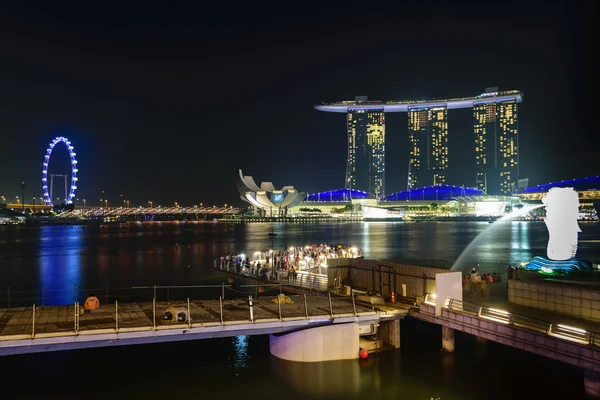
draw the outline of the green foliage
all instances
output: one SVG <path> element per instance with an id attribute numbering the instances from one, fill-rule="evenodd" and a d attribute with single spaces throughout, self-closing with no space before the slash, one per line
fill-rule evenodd
<path id="1" fill-rule="evenodd" d="M 313 208 L 303 207 L 298 210 L 301 212 L 316 212 L 320 213 L 322 212 L 321 209 L 317 208 Z"/>

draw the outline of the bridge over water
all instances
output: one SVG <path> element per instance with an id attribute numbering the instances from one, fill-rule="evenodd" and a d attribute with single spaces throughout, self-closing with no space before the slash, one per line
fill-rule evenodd
<path id="1" fill-rule="evenodd" d="M 70 210 L 62 212 L 57 215 L 60 218 L 87 218 L 110 217 L 140 217 L 164 216 L 168 215 L 179 216 L 229 215 L 234 214 L 239 214 L 242 210 L 237 207 L 216 207 L 218 206 L 206 207 L 201 206 L 183 207 L 179 206 L 173 207 L 106 207 L 84 206 L 76 206 L 74 210 Z M 28 213 L 51 210 L 53 206 L 46 205 L 22 204 L 7 204 L 7 208 L 19 211 L 23 209 Z"/>
<path id="2" fill-rule="evenodd" d="M 274 302 L 278 297 L 253 298 L 251 307 L 247 299 L 235 300 L 189 300 L 182 302 L 145 302 L 105 304 L 91 312 L 81 314 L 79 304 L 60 306 L 35 306 L 0 309 L 0 355 L 6 355 L 87 348 L 227 337 L 242 335 L 274 334 L 337 325 L 350 325 L 356 328 L 359 335 L 372 335 L 380 321 L 401 318 L 408 314 L 408 307 L 390 307 L 376 311 L 371 307 L 355 302 L 353 298 L 323 296 L 297 295 L 289 297 L 292 303 Z M 165 320 L 162 313 L 172 304 L 186 311 L 190 318 L 182 322 Z M 349 350 L 353 355 L 358 353 L 358 346 Z"/>

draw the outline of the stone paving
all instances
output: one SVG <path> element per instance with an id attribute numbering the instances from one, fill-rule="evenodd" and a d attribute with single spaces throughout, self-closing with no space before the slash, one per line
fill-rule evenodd
<path id="1" fill-rule="evenodd" d="M 75 306 L 38 306 L 35 311 L 35 329 L 33 324 L 33 307 L 16 307 L 8 309 L 0 309 L 0 340 L 30 336 L 35 330 L 35 334 L 48 334 L 73 333 L 75 329 Z M 79 328 L 80 332 L 99 330 L 116 330 L 118 313 L 118 329 L 153 329 L 153 308 L 151 303 L 118 303 L 118 310 L 113 303 L 101 305 L 99 309 L 79 316 Z M 307 312 L 309 317 L 329 317 L 332 309 L 334 315 L 354 315 L 354 307 L 350 298 L 342 297 L 331 297 L 331 309 L 328 296 L 306 296 L 306 307 L 303 296 L 295 296 L 291 295 L 292 304 L 281 303 L 281 316 L 284 320 L 292 318 L 306 318 Z M 190 300 L 190 312 L 192 324 L 221 323 L 220 304 L 218 300 Z M 223 302 L 223 322 L 230 323 L 237 321 L 243 323 L 251 321 L 247 298 L 240 300 L 227 300 Z M 276 297 L 262 297 L 253 300 L 253 313 L 255 321 L 279 319 L 279 305 L 272 301 Z M 156 328 L 182 324 L 172 321 L 166 321 L 162 315 L 171 304 L 186 307 L 188 302 L 156 302 Z M 373 312 L 372 307 L 356 303 L 356 312 L 360 314 Z"/>

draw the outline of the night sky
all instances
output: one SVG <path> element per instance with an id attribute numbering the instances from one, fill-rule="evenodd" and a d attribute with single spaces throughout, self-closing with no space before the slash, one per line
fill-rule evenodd
<path id="1" fill-rule="evenodd" d="M 519 110 L 521 178 L 530 178 L 530 185 L 598 174 L 597 70 L 592 60 L 598 50 L 594 27 L 599 13 L 594 0 L 544 2 L 482 1 L 465 3 L 444 1 L 378 3 L 374 2 L 280 2 L 278 7 L 256 3 L 211 2 L 200 6 L 123 6 L 93 8 L 86 2 L 58 6 L 56 1 L 36 8 L 3 7 L 0 11 L 0 196 L 21 196 L 20 181 L 27 181 L 27 198 L 41 195 L 41 164 L 48 144 L 57 134 L 69 137 L 78 155 L 80 180 L 77 198 L 86 198 L 88 204 L 99 203 L 101 189 L 113 205 L 122 195 L 134 205 L 152 200 L 156 204 L 242 204 L 235 188 L 239 168 L 256 179 L 314 192 L 343 187 L 347 150 L 344 114 L 317 112 L 312 106 L 323 101 L 350 100 L 361 94 L 374 100 L 439 98 L 478 95 L 490 86 L 521 90 L 525 96 Z M 471 109 L 449 111 L 449 184 L 474 185 L 474 152 Z M 407 114 L 387 114 L 386 193 L 406 189 L 408 155 Z M 67 152 L 57 149 L 50 164 L 50 173 L 68 173 Z"/>

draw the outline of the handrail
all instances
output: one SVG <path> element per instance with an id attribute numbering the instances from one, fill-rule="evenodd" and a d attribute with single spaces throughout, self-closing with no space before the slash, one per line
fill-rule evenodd
<path id="1" fill-rule="evenodd" d="M 444 307 L 449 310 L 461 312 L 472 315 L 478 318 L 492 321 L 498 323 L 524 328 L 580 344 L 600 346 L 600 333 L 566 325 L 553 323 L 548 321 L 518 314 L 502 310 L 454 299 L 448 299 Z"/>
<path id="2" fill-rule="evenodd" d="M 88 296 L 93 294 L 106 304 L 115 300 L 124 301 L 134 301 L 144 299 L 149 301 L 153 298 L 157 298 L 157 290 L 161 290 L 168 300 L 170 299 L 170 294 L 177 293 L 181 298 L 180 291 L 201 291 L 214 289 L 214 293 L 210 292 L 213 298 L 218 298 L 216 290 L 220 289 L 223 298 L 225 289 L 232 290 L 234 286 L 229 284 L 221 283 L 223 284 L 201 285 L 156 285 L 125 287 L 116 287 L 82 288 L 76 285 L 69 289 L 48 289 L 42 286 L 40 290 L 16 290 L 9 286 L 4 290 L 0 290 L 0 308 L 8 308 L 28 306 L 35 302 L 38 307 L 62 305 L 71 305 L 75 302 L 82 301 Z"/>
<path id="3" fill-rule="evenodd" d="M 15 340 L 22 340 L 25 336 L 33 340 L 51 337 L 62 337 L 77 336 L 81 334 L 88 334 L 113 332 L 117 335 L 135 331 L 180 330 L 184 323 L 188 329 L 197 328 L 218 324 L 225 325 L 231 323 L 247 323 L 248 320 L 239 319 L 235 314 L 229 322 L 225 317 L 223 300 L 220 296 L 216 308 L 213 302 L 206 307 L 215 319 L 199 317 L 197 321 L 195 315 L 192 319 L 192 301 L 188 298 L 178 303 L 178 307 L 186 312 L 185 320 L 178 320 L 172 325 L 157 324 L 157 306 L 156 299 L 152 300 L 151 304 L 127 303 L 119 304 L 117 300 L 112 304 L 105 305 L 99 312 L 110 320 L 100 322 L 101 327 L 90 327 L 86 323 L 82 328 L 81 321 L 96 321 L 85 317 L 87 313 L 81 308 L 79 303 L 75 302 L 68 306 L 68 316 L 61 318 L 61 326 L 57 325 L 58 330 L 44 328 L 45 324 L 38 310 L 43 309 L 34 304 L 24 308 L 28 310 L 18 310 L 25 313 L 26 323 L 9 324 L 11 328 L 8 332 L 0 334 L 0 342 Z M 279 321 L 284 322 L 288 320 L 304 319 L 308 320 L 317 317 L 321 320 L 327 318 L 333 321 L 337 318 L 348 316 L 348 311 L 338 314 L 335 310 L 332 300 L 333 295 L 329 293 L 328 310 L 324 307 L 320 309 L 324 312 L 309 313 L 307 295 L 298 296 L 299 303 L 305 305 L 296 309 L 289 309 L 284 316 L 282 302 L 278 301 L 277 315 Z M 254 315 L 253 308 L 255 299 L 250 295 L 248 299 L 249 322 L 253 323 L 272 322 L 272 317 Z M 132 321 L 128 315 L 132 304 L 147 315 L 151 313 L 153 319 L 143 318 L 138 321 Z M 358 310 L 353 297 L 351 304 L 353 317 L 360 317 L 364 310 Z M 195 305 L 205 308 L 201 301 Z M 366 311 L 370 315 L 371 311 Z"/>

